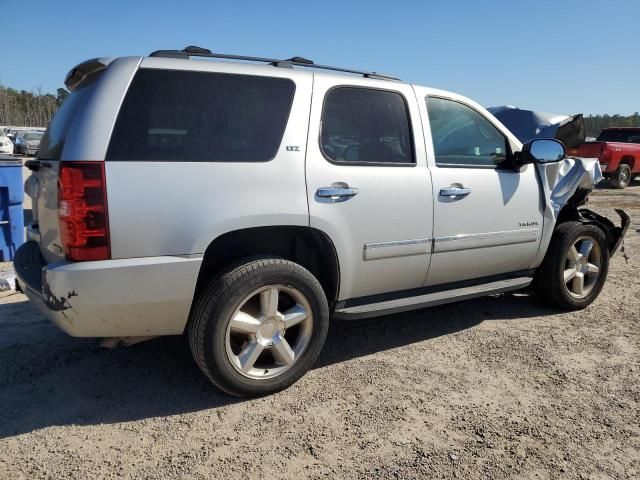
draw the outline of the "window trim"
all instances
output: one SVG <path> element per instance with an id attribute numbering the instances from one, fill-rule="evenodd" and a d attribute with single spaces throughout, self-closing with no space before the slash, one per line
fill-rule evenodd
<path id="1" fill-rule="evenodd" d="M 491 121 L 474 107 L 462 101 L 441 95 L 435 95 L 427 94 L 424 99 L 430 133 L 431 143 L 433 150 L 434 163 L 437 168 L 472 168 L 476 169 L 513 170 L 511 166 L 513 155 L 511 143 L 506 135 Z M 429 115 L 428 99 L 432 98 L 444 100 L 460 104 L 474 111 L 484 119 L 492 126 L 496 129 L 499 134 L 504 138 L 507 152 L 506 159 L 499 164 L 490 165 L 480 164 L 438 164 L 435 152 L 435 148 L 433 140 L 433 133 L 431 129 L 431 121 Z"/>
<path id="2" fill-rule="evenodd" d="M 115 118 L 111 132 L 109 136 L 109 141 L 105 155 L 105 161 L 114 162 L 159 163 L 199 163 L 242 164 L 267 163 L 276 159 L 280 154 L 287 131 L 289 127 L 297 90 L 297 84 L 293 78 L 285 76 L 275 76 L 213 71 L 184 69 L 178 68 L 161 68 L 141 67 L 136 70 L 127 88 L 117 112 Z M 137 75 L 141 71 L 185 72 L 199 74 L 208 74 L 232 76 L 239 76 L 257 78 L 279 79 L 287 81 L 293 85 L 293 88 L 286 117 L 283 131 L 275 153 L 272 157 L 265 160 L 256 161 L 250 160 L 235 161 L 213 160 L 124 160 L 109 159 L 109 152 L 121 111 L 126 100 L 131 87 Z"/>
<path id="3" fill-rule="evenodd" d="M 344 84 L 340 84 L 331 86 L 324 94 L 322 109 L 320 114 L 318 134 L 318 143 L 320 151 L 325 160 L 334 165 L 343 166 L 362 166 L 385 167 L 416 167 L 417 163 L 416 144 L 414 132 L 414 128 L 408 103 L 404 94 L 396 90 L 358 85 Z M 397 94 L 400 96 L 404 104 L 409 125 L 409 129 L 411 144 L 411 154 L 413 162 L 409 163 L 405 162 L 377 162 L 355 161 L 337 161 L 330 158 L 324 150 L 322 142 L 322 132 L 324 125 L 324 115 L 326 106 L 327 98 L 333 91 L 342 88 L 353 88 L 378 91 Z"/>

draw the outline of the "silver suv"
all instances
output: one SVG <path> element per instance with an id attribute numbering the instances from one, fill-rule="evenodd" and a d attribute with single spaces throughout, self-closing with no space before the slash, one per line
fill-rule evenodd
<path id="1" fill-rule="evenodd" d="M 187 335 L 196 363 L 215 385 L 234 395 L 264 395 L 290 386 L 314 364 L 323 346 L 330 320 L 379 316 L 533 286 L 540 297 L 564 309 L 582 309 L 597 297 L 606 278 L 609 259 L 621 243 L 630 219 L 621 211 L 622 227 L 579 206 L 599 174 L 599 166 L 576 160 L 564 160 L 564 146 L 556 140 L 534 140 L 524 145 L 480 105 L 460 95 L 406 83 L 390 76 L 322 66 L 300 57 L 284 60 L 222 55 L 189 46 L 181 51 L 156 51 L 148 57 L 100 58 L 79 64 L 67 75 L 66 86 L 72 91 L 53 119 L 39 147 L 38 158 L 26 163 L 33 172 L 24 188 L 34 201 L 34 222 L 28 229 L 28 241 L 16 254 L 15 266 L 21 288 L 51 321 L 71 336 L 103 338 L 130 343 L 161 335 Z"/>

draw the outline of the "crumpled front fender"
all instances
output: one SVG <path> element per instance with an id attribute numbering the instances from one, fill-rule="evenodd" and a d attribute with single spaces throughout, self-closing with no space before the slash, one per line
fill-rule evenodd
<path id="1" fill-rule="evenodd" d="M 615 209 L 616 213 L 621 217 L 621 225 L 617 226 L 609 219 L 597 213 L 585 208 L 577 209 L 577 220 L 583 223 L 595 225 L 602 229 L 606 236 L 610 256 L 614 255 L 623 243 L 624 237 L 631 223 L 631 218 L 628 213 L 621 209 Z"/>
<path id="2" fill-rule="evenodd" d="M 617 226 L 609 219 L 586 208 L 578 208 L 586 201 L 586 197 L 603 178 L 598 159 L 578 158 L 569 157 L 560 162 L 536 165 L 540 179 L 543 197 L 543 208 L 544 226 L 538 256 L 529 268 L 537 268 L 544 258 L 557 224 L 562 222 L 571 220 L 596 225 L 603 230 L 606 236 L 611 256 L 619 249 L 630 224 L 630 216 L 624 211 L 620 209 L 615 210 L 621 218 L 621 225 Z"/>

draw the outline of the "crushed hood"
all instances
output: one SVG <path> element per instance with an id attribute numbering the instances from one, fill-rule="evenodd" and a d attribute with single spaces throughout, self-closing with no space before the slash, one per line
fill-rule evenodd
<path id="1" fill-rule="evenodd" d="M 573 148 L 585 142 L 586 130 L 582 114 L 572 115 L 553 114 L 520 109 L 516 107 L 507 105 L 506 106 L 491 107 L 487 109 L 502 123 L 523 143 L 536 138 L 554 138 L 563 142 L 567 148 Z"/>

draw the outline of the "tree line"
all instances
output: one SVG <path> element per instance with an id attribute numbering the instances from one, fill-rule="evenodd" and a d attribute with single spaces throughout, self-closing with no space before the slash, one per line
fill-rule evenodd
<path id="1" fill-rule="evenodd" d="M 62 103 L 69 93 L 65 88 L 59 88 L 56 95 L 49 93 L 43 93 L 41 88 L 32 91 L 18 90 L 0 85 L 0 125 L 9 126 L 46 127 L 57 109 Z"/>
<path id="2" fill-rule="evenodd" d="M 585 115 L 584 118 L 588 137 L 597 137 L 600 132 L 605 128 L 614 127 L 640 127 L 640 114 L 636 112 L 632 115 L 627 116 L 617 115 L 619 114 L 611 115 L 606 114 L 602 115 Z"/>
<path id="3" fill-rule="evenodd" d="M 58 88 L 56 94 L 45 93 L 39 88 L 33 91 L 17 90 L 0 85 L 0 125 L 46 127 L 55 112 L 69 94 L 65 88 Z M 640 127 L 640 115 L 637 111 L 634 115 L 625 116 L 617 114 L 611 115 L 584 115 L 588 137 L 596 137 L 604 127 Z"/>

